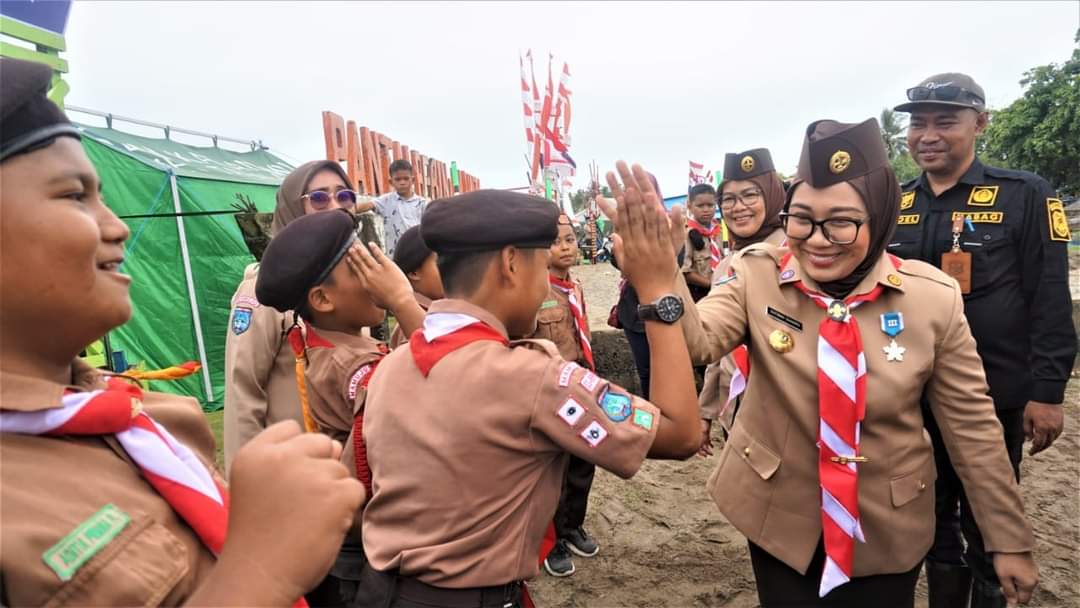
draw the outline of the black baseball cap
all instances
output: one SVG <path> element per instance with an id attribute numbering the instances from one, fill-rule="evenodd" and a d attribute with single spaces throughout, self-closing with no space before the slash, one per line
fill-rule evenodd
<path id="1" fill-rule="evenodd" d="M 908 89 L 907 94 L 908 102 L 896 106 L 893 110 L 901 112 L 910 112 L 919 106 L 927 106 L 931 105 L 956 107 L 973 109 L 979 112 L 986 111 L 986 98 L 982 87 L 970 76 L 960 73 L 944 73 L 935 75 L 925 79 L 916 86 Z"/>

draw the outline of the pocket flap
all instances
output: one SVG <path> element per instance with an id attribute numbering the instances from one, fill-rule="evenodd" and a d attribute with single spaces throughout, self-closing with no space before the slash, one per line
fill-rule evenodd
<path id="1" fill-rule="evenodd" d="M 919 468 L 905 475 L 892 478 L 890 482 L 892 503 L 894 507 L 900 507 L 919 497 L 922 493 L 932 490 L 932 486 L 936 478 L 936 470 L 932 458 L 928 457 Z"/>
<path id="2" fill-rule="evenodd" d="M 777 471 L 781 463 L 781 458 L 772 450 L 743 432 L 738 432 L 733 434 L 729 442 L 734 453 L 745 462 L 764 480 L 770 479 Z"/>
<path id="3" fill-rule="evenodd" d="M 567 309 L 556 302 L 552 305 L 548 305 L 548 302 L 555 302 L 551 300 L 547 300 L 542 306 L 537 315 L 537 321 L 540 323 L 557 323 L 562 322 L 566 319 Z"/>

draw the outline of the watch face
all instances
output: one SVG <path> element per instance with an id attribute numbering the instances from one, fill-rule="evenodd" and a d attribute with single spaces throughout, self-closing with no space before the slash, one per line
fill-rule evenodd
<path id="1" fill-rule="evenodd" d="M 683 313 L 683 304 L 680 298 L 671 295 L 667 295 L 659 299 L 656 303 L 656 314 L 663 322 L 672 323 L 680 319 Z"/>

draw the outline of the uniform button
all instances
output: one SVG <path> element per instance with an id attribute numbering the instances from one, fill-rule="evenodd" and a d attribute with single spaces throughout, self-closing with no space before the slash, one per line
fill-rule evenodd
<path id="1" fill-rule="evenodd" d="M 925 482 L 920 481 L 919 486 L 919 490 L 920 492 L 925 490 L 926 489 L 926 485 Z"/>
<path id="2" fill-rule="evenodd" d="M 750 447 L 745 447 L 743 452 L 744 454 L 744 456 L 749 456 L 751 452 L 751 451 Z"/>
<path id="3" fill-rule="evenodd" d="M 984 241 L 988 241 L 992 238 L 990 234 L 984 234 L 982 238 L 983 238 Z"/>

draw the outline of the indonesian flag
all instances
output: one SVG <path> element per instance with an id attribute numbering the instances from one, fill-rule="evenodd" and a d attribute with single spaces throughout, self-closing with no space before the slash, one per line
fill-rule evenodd
<path id="1" fill-rule="evenodd" d="M 531 89 L 533 108 L 533 149 L 530 176 L 530 183 L 535 183 L 539 174 L 539 170 L 541 165 L 542 143 L 540 118 L 542 106 L 539 94 L 539 90 L 535 78 L 535 71 L 531 49 L 525 53 L 530 62 Z"/>
<path id="2" fill-rule="evenodd" d="M 689 161 L 689 186 L 692 186 L 704 183 L 707 184 L 712 184 L 713 180 L 711 170 L 707 170 L 704 164 L 691 161 Z"/>
<path id="3" fill-rule="evenodd" d="M 535 119 L 533 115 L 533 107 L 532 92 L 529 83 L 527 79 L 523 59 L 519 54 L 519 61 L 521 85 L 521 90 L 524 118 L 524 124 L 526 139 L 529 145 L 529 150 L 533 149 L 535 123 Z"/>

